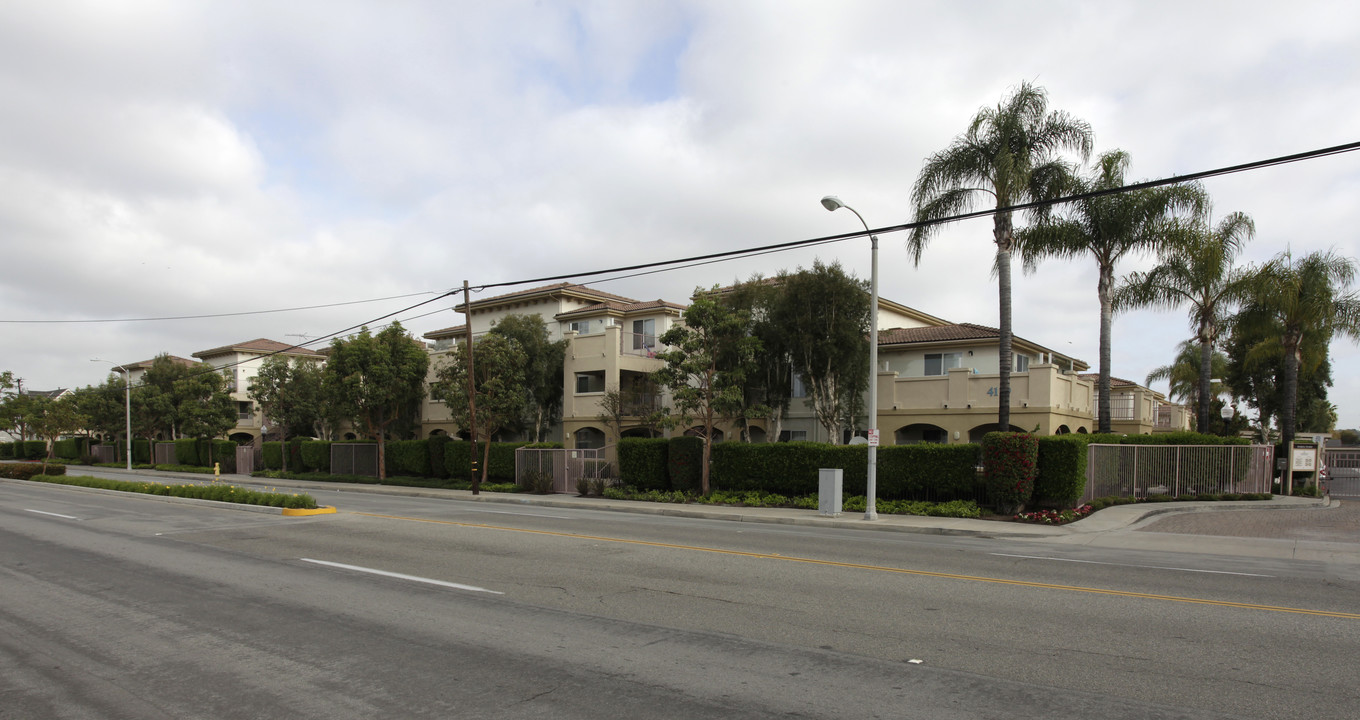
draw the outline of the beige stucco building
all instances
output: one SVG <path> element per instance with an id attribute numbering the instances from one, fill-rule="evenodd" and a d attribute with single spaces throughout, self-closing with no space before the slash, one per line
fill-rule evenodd
<path id="1" fill-rule="evenodd" d="M 684 306 L 660 300 L 644 302 L 564 283 L 472 302 L 473 338 L 510 313 L 537 314 L 545 319 L 551 338 L 568 340 L 564 372 L 563 416 L 559 432 L 550 438 L 578 448 L 600 447 L 614 441 L 614 431 L 600 419 L 607 390 L 619 389 L 625 410 L 619 436 L 648 436 L 647 415 L 669 405 L 669 397 L 651 383 L 649 375 L 663 365 L 656 357 L 659 336 L 681 320 Z M 881 297 L 879 311 L 878 424 L 882 445 L 928 442 L 958 443 L 975 442 L 986 432 L 998 429 L 999 334 L 996 329 L 968 323 L 953 323 Z M 1011 429 L 1047 434 L 1088 433 L 1095 429 L 1096 380 L 1086 363 L 1018 336 L 1013 339 L 1011 386 Z M 1134 434 L 1189 429 L 1189 413 L 1184 407 L 1167 402 L 1162 394 L 1121 379 L 1112 385 L 1113 431 Z M 745 431 L 753 441 L 796 440 L 831 442 L 807 405 L 800 381 L 794 378 L 794 398 L 777 431 L 766 420 L 752 421 Z M 467 336 L 466 324 L 425 334 L 432 344 L 431 378 L 442 355 Z M 441 402 L 425 400 L 424 433 L 459 433 Z M 740 437 L 742 429 L 727 422 L 718 424 L 722 437 Z"/>
<path id="2" fill-rule="evenodd" d="M 292 360 L 324 362 L 326 357 L 319 352 L 267 339 L 262 338 L 192 353 L 193 357 L 222 370 L 227 377 L 227 385 L 230 395 L 237 405 L 237 426 L 229 432 L 229 439 L 239 442 L 247 442 L 259 439 L 266 421 L 257 404 L 248 396 L 250 384 L 267 358 L 276 355 Z"/>

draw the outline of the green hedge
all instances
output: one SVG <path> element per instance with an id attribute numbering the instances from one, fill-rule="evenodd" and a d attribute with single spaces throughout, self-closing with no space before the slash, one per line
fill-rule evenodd
<path id="1" fill-rule="evenodd" d="M 988 502 L 1000 512 L 1004 514 L 1019 512 L 1031 499 L 1034 491 L 1034 482 L 1038 469 L 1038 441 L 1034 435 L 1027 433 L 1005 432 L 989 432 L 983 436 L 981 445 L 985 484 Z"/>
<path id="2" fill-rule="evenodd" d="M 562 448 L 562 443 L 491 442 L 490 447 L 488 481 L 507 483 L 513 483 L 515 479 L 515 450 L 521 447 L 544 448 Z M 443 445 L 444 466 L 449 478 L 456 480 L 465 480 L 471 478 L 471 443 L 466 441 L 453 440 Z M 486 452 L 485 443 L 478 443 L 477 448 L 478 455 L 477 459 L 479 472 L 483 453 Z M 414 442 L 428 442 L 423 440 Z"/>
<path id="3" fill-rule="evenodd" d="M 1060 509 L 1073 507 L 1083 494 L 1086 482 L 1087 442 L 1082 436 L 1060 435 L 1038 437 L 1038 471 L 1035 479 L 1033 497 L 1034 504 L 1038 507 Z"/>
<path id="4" fill-rule="evenodd" d="M 54 442 L 54 455 L 58 458 L 69 460 L 77 460 L 81 455 L 81 444 L 80 439 L 68 439 L 58 440 Z"/>
<path id="5" fill-rule="evenodd" d="M 428 445 L 429 465 L 434 477 L 441 479 L 447 479 L 449 475 L 445 457 L 445 448 L 452 440 L 446 435 L 434 435 L 428 439 Z"/>
<path id="6" fill-rule="evenodd" d="M 810 495 L 818 492 L 819 468 L 837 468 L 842 470 L 843 491 L 847 496 L 864 495 L 867 489 L 867 445 L 839 446 L 809 442 L 747 444 L 734 442 L 715 444 L 713 451 L 713 474 L 715 487 L 726 491 L 771 493 L 788 496 Z M 957 499 L 972 500 L 976 494 L 978 445 L 916 444 L 880 447 L 877 453 L 876 496 L 885 499 L 944 501 Z"/>
<path id="7" fill-rule="evenodd" d="M 144 438 L 134 438 L 132 443 L 133 463 L 139 464 L 150 465 L 152 458 L 150 441 Z"/>
<path id="8" fill-rule="evenodd" d="M 278 441 L 267 441 L 262 444 L 262 451 L 263 463 L 266 470 L 280 470 L 282 467 L 282 456 L 281 443 Z"/>
<path id="9" fill-rule="evenodd" d="M 670 490 L 670 481 L 668 475 L 668 454 L 669 440 L 662 438 L 622 438 L 617 445 L 617 454 L 622 482 L 642 490 Z"/>
<path id="10" fill-rule="evenodd" d="M 14 460 L 14 443 L 10 442 L 0 442 L 0 460 Z"/>
<path id="11" fill-rule="evenodd" d="M 175 455 L 175 463 L 180 465 L 195 466 L 201 466 L 201 464 L 197 439 L 178 439 L 174 441 Z"/>
<path id="12" fill-rule="evenodd" d="M 330 449 L 331 443 L 327 441 L 303 441 L 300 447 L 301 469 L 311 472 L 329 472 L 330 468 L 331 454 Z"/>
<path id="13" fill-rule="evenodd" d="M 167 485 L 158 483 L 114 480 L 84 476 L 62 477 L 50 473 L 34 476 L 34 480 L 51 483 L 164 496 L 202 499 L 253 505 L 301 509 L 313 509 L 317 507 L 314 498 L 306 494 L 291 494 L 256 491 L 223 484 L 205 484 Z"/>
<path id="14" fill-rule="evenodd" d="M 672 490 L 694 492 L 700 491 L 702 483 L 703 439 L 695 437 L 681 436 L 668 439 L 668 475 Z"/>
<path id="15" fill-rule="evenodd" d="M 0 477 L 27 480 L 43 474 L 43 463 L 8 463 L 0 465 Z M 54 464 L 46 466 L 46 475 L 64 475 L 66 471 L 65 465 Z"/>
<path id="16" fill-rule="evenodd" d="M 395 475 L 421 477 L 433 477 L 428 440 L 406 440 L 404 441 L 389 441 L 384 444 L 384 458 L 386 469 L 386 475 L 391 476 Z"/>
<path id="17" fill-rule="evenodd" d="M 29 440 L 21 442 L 22 450 L 22 458 L 17 451 L 21 448 L 16 444 L 16 459 L 41 460 L 47 456 L 47 446 L 45 441 L 41 440 Z"/>
<path id="18" fill-rule="evenodd" d="M 211 445 L 214 462 L 218 464 L 222 473 L 236 473 L 236 452 L 238 444 L 229 440 L 213 440 Z"/>

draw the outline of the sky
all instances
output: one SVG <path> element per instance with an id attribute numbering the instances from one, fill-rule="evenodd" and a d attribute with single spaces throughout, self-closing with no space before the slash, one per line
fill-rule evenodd
<path id="1" fill-rule="evenodd" d="M 834 261 L 867 280 L 871 255 L 864 239 L 642 275 L 594 271 L 852 232 L 861 227 L 852 213 L 827 213 L 818 200 L 835 193 L 877 229 L 912 221 L 911 189 L 925 159 L 961 134 L 974 114 L 1026 80 L 1047 90 L 1050 106 L 1091 123 L 1097 152 L 1121 148 L 1132 155 L 1129 180 L 1162 178 L 1360 141 L 1360 4 L 1336 2 L 988 2 L 663 0 L 578 2 L 348 1 L 49 0 L 0 6 L 0 364 L 34 390 L 99 384 L 113 365 L 195 352 L 261 337 L 298 343 L 396 319 L 416 334 L 463 323 L 448 290 L 511 283 L 480 292 L 485 297 L 543 284 L 542 278 L 573 274 L 605 291 L 640 299 L 685 302 L 694 289 Z M 1360 258 L 1360 152 L 1206 180 L 1216 218 L 1241 210 L 1257 224 L 1240 264 L 1320 250 Z M 952 322 L 999 323 L 990 218 L 953 223 L 933 237 L 917 265 L 908 259 L 903 232 L 880 236 L 880 294 Z M 1029 275 L 1014 267 L 1014 331 L 1022 337 L 1097 366 L 1099 325 L 1094 260 L 1049 261 Z M 1140 382 L 1193 333 L 1185 310 L 1118 314 L 1113 329 L 1113 375 Z M 1360 348 L 1339 338 L 1331 347 L 1338 427 L 1360 427 Z M 1123 261 L 1118 274 L 1155 267 L 1153 257 Z"/>

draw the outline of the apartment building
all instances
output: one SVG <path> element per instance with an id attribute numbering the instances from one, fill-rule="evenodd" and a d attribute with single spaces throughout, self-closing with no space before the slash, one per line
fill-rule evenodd
<path id="1" fill-rule="evenodd" d="M 325 355 L 316 351 L 268 339 L 261 338 L 193 353 L 192 356 L 213 367 L 222 369 L 228 379 L 227 388 L 237 406 L 237 425 L 229 434 L 229 439 L 238 442 L 251 442 L 261 438 L 264 427 L 267 423 L 258 406 L 248 395 L 250 384 L 267 358 L 276 355 L 292 360 L 325 362 Z"/>

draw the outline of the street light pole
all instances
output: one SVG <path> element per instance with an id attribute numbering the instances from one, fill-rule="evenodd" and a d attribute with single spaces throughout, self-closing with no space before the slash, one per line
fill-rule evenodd
<path id="1" fill-rule="evenodd" d="M 865 520 L 876 520 L 878 516 L 876 509 L 876 456 L 879 443 L 877 418 L 878 390 L 877 374 L 878 340 L 878 238 L 870 232 L 871 248 L 871 323 L 869 343 L 868 452 L 866 483 L 866 505 Z M 870 230 L 868 224 L 858 212 L 834 196 L 826 196 L 820 202 L 829 212 L 844 207 L 856 215 L 864 226 L 866 231 Z"/>
<path id="2" fill-rule="evenodd" d="M 126 469 L 132 471 L 132 463 L 131 459 L 132 449 L 131 421 L 130 408 L 130 371 L 126 366 L 110 365 L 119 371 L 124 375 L 125 387 L 125 411 Z M 107 362 L 95 357 L 90 361 L 101 362 Z"/>

